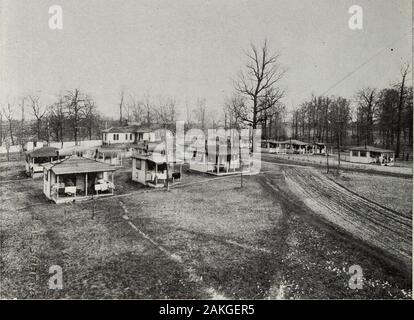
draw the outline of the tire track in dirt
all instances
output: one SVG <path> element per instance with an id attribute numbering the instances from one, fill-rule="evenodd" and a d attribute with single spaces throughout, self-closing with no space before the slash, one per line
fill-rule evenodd
<path id="1" fill-rule="evenodd" d="M 145 239 L 170 259 L 176 263 L 180 264 L 188 275 L 190 281 L 202 286 L 205 287 L 205 284 L 203 282 L 203 277 L 199 275 L 193 267 L 189 265 L 188 261 L 184 261 L 184 259 L 179 255 L 175 253 L 171 252 L 162 245 L 156 241 L 143 231 L 136 226 L 130 219 L 128 210 L 125 204 L 120 200 L 119 203 L 123 213 L 122 217 L 141 237 Z M 210 286 L 204 289 L 205 294 L 211 299 L 215 300 L 216 299 L 228 299 L 214 288 Z"/>
<path id="2" fill-rule="evenodd" d="M 408 269 L 411 264 L 412 242 L 412 221 L 410 218 L 360 197 L 323 176 L 316 171 L 311 169 L 285 168 L 284 171 L 286 182 L 290 190 L 294 193 L 314 212 L 358 238 L 370 244 L 383 250 L 403 263 Z"/>

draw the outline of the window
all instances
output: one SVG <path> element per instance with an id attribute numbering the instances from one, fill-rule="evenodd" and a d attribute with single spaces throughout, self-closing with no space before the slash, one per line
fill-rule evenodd
<path id="1" fill-rule="evenodd" d="M 130 135 L 130 140 L 132 140 L 132 132 Z"/>
<path id="2" fill-rule="evenodd" d="M 113 138 L 115 141 L 119 140 L 119 134 L 113 134 Z"/>
<path id="3" fill-rule="evenodd" d="M 128 134 L 125 134 L 125 140 L 128 140 Z"/>
<path id="4" fill-rule="evenodd" d="M 358 155 L 358 151 L 353 150 L 352 152 L 352 156 L 357 157 Z"/>
<path id="5" fill-rule="evenodd" d="M 105 132 L 104 134 L 104 137 L 103 138 L 105 142 L 107 140 L 107 136 Z"/>
<path id="6" fill-rule="evenodd" d="M 360 157 L 366 157 L 367 153 L 366 151 L 361 151 L 360 153 Z"/>
<path id="7" fill-rule="evenodd" d="M 143 160 L 139 159 L 134 160 L 136 161 L 136 169 L 138 170 L 142 170 L 142 161 Z"/>
<path id="8" fill-rule="evenodd" d="M 49 172 L 45 170 L 44 172 L 45 180 L 46 181 L 48 181 L 48 178 Z"/>

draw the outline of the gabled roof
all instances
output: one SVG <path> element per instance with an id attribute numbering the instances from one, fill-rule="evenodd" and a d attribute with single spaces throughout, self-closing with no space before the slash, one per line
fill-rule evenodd
<path id="1" fill-rule="evenodd" d="M 72 156 L 65 159 L 57 161 L 46 163 L 41 165 L 46 169 L 50 170 L 59 175 L 61 174 L 84 173 L 96 172 L 100 172 L 115 171 L 116 169 L 112 166 L 108 164 L 96 161 L 92 159 L 84 158 L 82 157 Z"/>
<path id="2" fill-rule="evenodd" d="M 26 153 L 31 157 L 35 158 L 36 157 L 53 157 L 57 156 L 57 151 L 60 149 L 52 147 L 51 147 L 45 146 L 47 147 L 42 147 Z"/>
<path id="3" fill-rule="evenodd" d="M 382 153 L 392 153 L 396 152 L 394 150 L 378 148 L 373 146 L 357 146 L 355 147 L 350 147 L 349 150 L 354 151 L 366 151 Z"/>
<path id="4" fill-rule="evenodd" d="M 130 126 L 118 127 L 112 127 L 101 131 L 104 133 L 148 133 L 153 131 L 156 129 L 153 129 L 147 126 L 135 125 L 128 125 Z"/>

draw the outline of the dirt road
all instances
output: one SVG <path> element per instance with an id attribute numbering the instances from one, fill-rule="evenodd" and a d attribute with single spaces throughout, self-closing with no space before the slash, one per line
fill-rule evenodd
<path id="1" fill-rule="evenodd" d="M 412 239 L 412 219 L 406 214 L 399 213 L 361 197 L 339 185 L 316 170 L 309 168 L 297 168 L 289 167 L 284 169 L 284 173 L 287 184 L 292 192 L 313 211 L 331 223 L 345 230 L 357 238 L 362 240 L 382 250 L 389 256 L 403 263 L 408 270 L 411 265 Z"/>

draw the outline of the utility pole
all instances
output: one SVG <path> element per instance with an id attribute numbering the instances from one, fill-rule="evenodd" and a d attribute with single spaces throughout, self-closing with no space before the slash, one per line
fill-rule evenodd
<path id="1" fill-rule="evenodd" d="M 242 160 L 241 143 L 242 139 L 241 138 L 241 128 L 239 131 L 239 159 L 240 175 L 240 187 L 243 188 L 243 173 Z"/>
<path id="2" fill-rule="evenodd" d="M 327 173 L 329 173 L 329 161 L 328 159 L 329 155 L 328 148 L 329 147 L 325 146 L 326 157 L 326 161 Z"/>
<path id="3" fill-rule="evenodd" d="M 338 131 L 338 160 L 337 173 L 338 177 L 340 173 L 340 147 L 341 141 L 342 123 L 340 117 L 339 111 L 338 113 L 337 127 Z"/>

